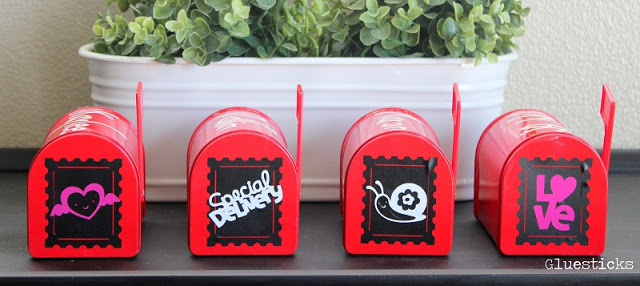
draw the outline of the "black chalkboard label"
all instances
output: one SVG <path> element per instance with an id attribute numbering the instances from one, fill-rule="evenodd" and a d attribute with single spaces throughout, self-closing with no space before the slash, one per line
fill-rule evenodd
<path id="1" fill-rule="evenodd" d="M 363 175 L 366 181 L 363 187 L 365 194 L 362 200 L 365 206 L 362 213 L 365 219 L 362 225 L 364 233 L 361 237 L 361 243 L 367 243 L 371 241 L 378 243 L 385 241 L 389 243 L 399 242 L 405 244 L 411 242 L 415 244 L 424 243 L 434 245 L 434 237 L 432 233 L 434 226 L 433 219 L 436 215 L 433 207 L 435 203 L 434 193 L 436 189 L 434 182 L 437 176 L 434 170 L 437 163 L 436 157 L 425 159 L 419 156 L 415 161 L 408 157 L 401 159 L 394 157 L 387 159 L 383 157 L 374 158 L 370 156 L 364 156 L 364 162 L 366 169 Z"/>
<path id="2" fill-rule="evenodd" d="M 581 161 L 577 159 L 568 160 L 562 159 L 558 160 L 534 158 L 535 159 L 520 158 L 521 170 L 518 203 L 520 207 L 518 213 L 519 222 L 517 226 L 519 233 L 516 240 L 517 245 L 542 243 L 546 245 L 552 243 L 558 245 L 562 243 L 588 245 L 588 238 L 586 234 L 589 227 L 586 221 L 589 216 L 587 207 L 589 203 L 587 196 L 589 189 L 588 183 L 590 178 L 589 169 L 592 164 L 592 158 Z"/>
<path id="3" fill-rule="evenodd" d="M 207 162 L 211 170 L 208 177 L 210 183 L 208 189 L 210 210 L 208 214 L 210 221 L 208 228 L 210 235 L 207 241 L 208 246 L 233 244 L 238 245 L 245 243 L 250 246 L 257 243 L 261 245 L 272 244 L 279 247 L 282 243 L 281 238 L 278 234 L 282 227 L 279 221 L 282 215 L 280 208 L 284 193 L 279 183 L 282 178 L 280 170 L 282 163 L 282 158 L 277 158 L 272 161 L 265 158 L 260 160 L 251 158 L 245 161 L 240 159 L 232 160 L 226 158 L 219 160 L 210 157 Z"/>
<path id="4" fill-rule="evenodd" d="M 47 157 L 45 164 L 48 171 L 45 177 L 48 183 L 46 190 L 48 197 L 46 203 L 49 210 L 46 215 L 48 223 L 45 229 L 48 235 L 45 241 L 45 247 L 51 247 L 56 246 L 65 247 L 70 245 L 74 247 L 85 246 L 90 247 L 97 246 L 102 247 L 111 246 L 117 248 L 122 246 L 119 236 L 121 229 L 119 222 L 122 216 L 119 210 L 121 203 L 119 197 L 122 191 L 119 185 L 121 178 L 119 171 L 122 165 L 122 159 L 116 159 L 110 162 L 105 159 L 97 161 L 90 159 L 84 161 L 77 159 L 70 161 L 66 159 L 56 160 Z"/>

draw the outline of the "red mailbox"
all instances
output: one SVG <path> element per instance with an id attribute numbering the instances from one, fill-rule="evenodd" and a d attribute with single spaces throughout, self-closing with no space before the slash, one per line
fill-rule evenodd
<path id="1" fill-rule="evenodd" d="M 298 130 L 296 163 L 289 153 L 283 134 L 275 122 L 266 115 L 254 109 L 239 107 L 233 107 L 218 111 L 207 118 L 198 126 L 191 138 L 187 156 L 189 239 L 189 247 L 194 255 L 289 255 L 295 252 L 298 242 L 302 139 L 303 95 L 302 89 L 298 84 L 297 97 L 297 110 Z"/>
<path id="2" fill-rule="evenodd" d="M 453 117 L 453 148 L 451 164 L 447 159 L 439 144 L 436 134 L 427 122 L 415 113 L 399 108 L 385 108 L 374 111 L 362 117 L 350 129 L 343 142 L 341 154 L 341 211 L 344 217 L 344 246 L 347 252 L 354 254 L 411 255 L 445 255 L 449 253 L 452 243 L 453 216 L 455 191 L 455 180 L 458 142 L 460 102 L 457 85 L 454 85 L 452 113 Z"/>
<path id="3" fill-rule="evenodd" d="M 84 107 L 68 113 L 55 123 L 49 132 L 42 147 L 32 162 L 28 178 L 28 246 L 31 256 L 38 258 L 131 257 L 139 252 L 141 240 L 141 223 L 144 204 L 144 151 L 142 141 L 142 86 L 139 82 L 136 94 L 137 129 L 123 116 L 109 109 L 97 107 Z"/>
<path id="4" fill-rule="evenodd" d="M 604 85 L 600 112 L 605 125 L 605 134 L 602 158 L 593 147 L 580 138 L 568 132 L 559 121 L 550 115 L 539 110 L 525 109 L 511 111 L 494 120 L 486 129 L 480 139 L 476 150 L 474 215 L 484 226 L 502 253 L 509 255 L 551 255 L 594 256 L 604 252 L 606 219 L 609 158 L 615 109 L 615 102 L 607 85 Z"/>

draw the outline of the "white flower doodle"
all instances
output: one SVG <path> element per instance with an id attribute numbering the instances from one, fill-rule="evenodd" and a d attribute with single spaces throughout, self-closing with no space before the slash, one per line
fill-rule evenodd
<path id="1" fill-rule="evenodd" d="M 376 179 L 375 184 L 379 187 L 380 192 L 371 186 L 366 186 L 366 189 L 372 191 L 376 195 L 374 203 L 376 210 L 380 216 L 389 221 L 399 223 L 411 223 L 421 221 L 426 219 L 424 212 L 427 206 L 427 198 L 426 193 L 419 185 L 412 183 L 405 183 L 400 185 L 392 192 L 391 197 L 384 193 L 384 187 L 380 181 Z"/>

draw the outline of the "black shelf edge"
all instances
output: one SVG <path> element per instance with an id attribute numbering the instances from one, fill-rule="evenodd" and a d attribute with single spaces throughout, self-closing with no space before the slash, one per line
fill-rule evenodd
<path id="1" fill-rule="evenodd" d="M 378 273 L 374 275 L 347 273 L 338 273 L 334 271 L 330 273 L 313 273 L 316 271 L 309 271 L 302 273 L 280 273 L 273 275 L 254 274 L 245 272 L 240 275 L 236 273 L 221 273 L 209 275 L 201 271 L 197 273 L 146 275 L 136 275 L 118 274 L 105 276 L 85 275 L 80 275 L 61 280 L 57 275 L 46 276 L 12 277 L 0 277 L 0 283 L 8 282 L 12 285 L 33 285 L 37 284 L 58 285 L 67 285 L 73 280 L 73 285 L 118 284 L 126 283 L 132 285 L 136 283 L 168 285 L 186 285 L 190 283 L 200 284 L 215 283 L 219 285 L 309 285 L 400 285 L 515 285 L 516 280 L 518 285 L 539 285 L 543 284 L 560 285 L 626 285 L 634 285 L 640 281 L 640 274 L 620 275 L 613 275 L 605 273 L 589 274 L 587 283 L 584 274 L 574 273 L 555 274 L 551 273 L 530 273 L 526 274 L 508 273 L 468 273 L 463 275 L 457 274 L 436 274 L 423 271 L 425 273 L 406 273 L 396 274 Z"/>
<path id="2" fill-rule="evenodd" d="M 37 148 L 0 148 L 0 172 L 23 172 L 28 171 L 30 165 L 33 158 L 36 154 L 38 150 Z M 640 149 L 613 149 L 611 156 L 610 173 L 640 173 Z"/>
<path id="3" fill-rule="evenodd" d="M 612 151 L 611 156 L 610 172 L 615 173 L 640 173 L 640 149 L 618 149 Z"/>
<path id="4" fill-rule="evenodd" d="M 0 148 L 0 172 L 23 172 L 28 171 L 30 166 L 31 162 L 39 149 L 35 148 Z"/>
<path id="5" fill-rule="evenodd" d="M 554 285 L 638 285 L 640 281 L 640 240 L 634 238 L 640 235 L 639 209 L 635 207 L 640 198 L 635 186 L 640 174 L 611 174 L 610 183 L 606 246 L 603 254 L 595 257 L 507 256 L 500 254 L 490 237 L 473 216 L 473 205 L 470 201 L 455 203 L 453 246 L 450 253 L 443 257 L 421 256 L 387 256 L 349 255 L 344 251 L 342 237 L 342 220 L 337 203 L 301 203 L 299 244 L 294 256 L 228 256 L 198 257 L 191 254 L 188 247 L 186 207 L 185 203 L 149 203 L 142 227 L 142 248 L 136 258 L 120 259 L 33 259 L 27 252 L 26 183 L 27 173 L 0 173 L 0 215 L 5 223 L 0 230 L 0 284 L 29 284 L 76 285 L 154 283 L 161 285 L 195 283 L 251 284 L 336 285 L 346 284 L 359 285 L 439 285 L 446 284 L 538 285 L 543 283 Z M 588 261 L 632 261 L 632 267 L 599 269 L 548 269 L 547 260 L 558 258 L 557 265 L 573 265 L 573 262 Z"/>

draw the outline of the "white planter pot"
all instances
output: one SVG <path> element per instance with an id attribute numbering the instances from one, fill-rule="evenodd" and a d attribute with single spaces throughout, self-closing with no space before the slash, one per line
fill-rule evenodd
<path id="1" fill-rule="evenodd" d="M 433 127 L 446 154 L 450 157 L 452 136 L 451 103 L 452 83 L 459 83 L 462 102 L 459 164 L 456 200 L 469 200 L 473 198 L 473 177 L 475 149 L 480 135 L 486 126 L 500 114 L 509 64 L 518 56 L 512 54 L 501 56 L 497 64 L 484 63 L 475 68 L 472 59 L 392 58 L 231 58 L 203 67 L 178 59 L 176 64 L 166 65 L 147 58 L 104 55 L 91 52 L 93 45 L 85 45 L 78 50 L 80 55 L 88 59 L 93 103 L 113 109 L 131 119 L 135 119 L 135 89 L 137 81 L 144 81 L 144 139 L 147 155 L 147 198 L 151 201 L 186 200 L 186 150 L 189 138 L 199 123 L 214 111 L 231 106 L 247 106 L 261 110 L 275 120 L 284 132 L 290 152 L 295 155 L 295 85 L 301 83 L 305 91 L 304 152 L 302 200 L 310 201 L 339 200 L 339 157 L 342 140 L 352 124 L 363 115 L 377 108 L 393 106 L 406 108 L 420 114 Z"/>

